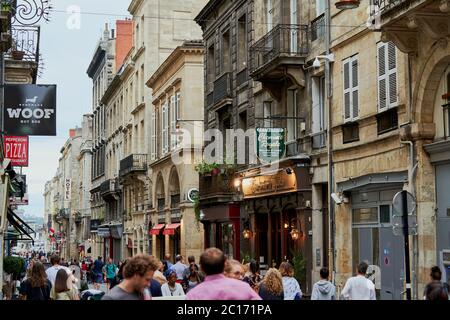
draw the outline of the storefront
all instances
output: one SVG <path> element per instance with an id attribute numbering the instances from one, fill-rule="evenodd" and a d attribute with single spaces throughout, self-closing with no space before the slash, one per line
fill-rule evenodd
<path id="1" fill-rule="evenodd" d="M 311 178 L 309 172 L 309 167 L 307 163 L 297 163 L 285 160 L 275 172 L 265 173 L 260 169 L 242 174 L 241 190 L 244 198 L 242 205 L 243 231 L 242 250 L 245 256 L 255 259 L 259 262 L 263 272 L 269 268 L 274 267 L 278 268 L 283 261 L 288 261 L 292 263 L 302 260 L 305 264 L 302 289 L 306 293 L 310 292 L 311 286 L 312 251 Z"/>
<path id="2" fill-rule="evenodd" d="M 117 225 L 109 225 L 101 226 L 97 229 L 97 233 L 98 237 L 102 238 L 103 242 L 103 250 L 102 254 L 106 262 L 111 257 L 116 264 L 122 259 L 121 248 L 121 241 L 123 234 L 123 227 L 121 223 Z"/>
<path id="3" fill-rule="evenodd" d="M 338 191 L 343 194 L 348 201 L 345 205 L 351 221 L 352 256 L 350 261 L 354 271 L 359 262 L 366 261 L 369 265 L 370 278 L 375 284 L 378 298 L 385 300 L 398 300 L 403 298 L 402 292 L 404 288 L 404 256 L 403 235 L 394 235 L 393 226 L 393 216 L 401 214 L 394 212 L 392 205 L 394 196 L 403 189 L 404 185 L 408 180 L 408 172 L 396 172 L 390 173 L 374 174 L 357 178 L 338 184 Z"/>
<path id="4" fill-rule="evenodd" d="M 204 244 L 205 242 L 205 248 L 217 247 L 221 249 L 227 257 L 239 260 L 241 259 L 241 249 L 240 244 L 241 238 L 240 205 L 235 203 L 231 203 L 215 206 L 206 207 L 201 210 L 203 215 L 202 222 L 204 226 L 205 234 Z"/>

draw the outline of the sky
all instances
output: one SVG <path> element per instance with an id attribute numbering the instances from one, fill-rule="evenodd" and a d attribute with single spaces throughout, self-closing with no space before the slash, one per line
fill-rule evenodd
<path id="1" fill-rule="evenodd" d="M 123 19 L 128 16 L 127 8 L 132 0 L 51 0 L 54 9 L 50 17 L 50 22 L 40 22 L 41 28 L 41 41 L 40 46 L 44 64 L 43 75 L 37 80 L 37 84 L 57 84 L 57 137 L 30 137 L 29 160 L 29 167 L 23 169 L 23 173 L 27 175 L 29 206 L 22 207 L 27 215 L 38 216 L 44 216 L 44 199 L 43 195 L 46 181 L 50 180 L 55 175 L 61 148 L 67 139 L 70 128 L 80 127 L 83 114 L 90 113 L 92 108 L 91 101 L 92 83 L 86 72 L 104 28 L 105 22 L 114 27 L 116 20 Z M 75 11 L 82 12 L 78 16 Z"/>

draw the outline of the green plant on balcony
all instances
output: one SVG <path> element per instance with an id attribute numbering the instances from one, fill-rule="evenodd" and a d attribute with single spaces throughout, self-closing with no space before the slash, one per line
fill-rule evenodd
<path id="1" fill-rule="evenodd" d="M 213 163 L 201 162 L 203 163 L 200 163 L 195 166 L 195 169 L 199 174 L 204 175 L 209 174 L 213 175 L 216 175 L 220 173 L 220 166 L 216 163 L 215 162 Z"/>

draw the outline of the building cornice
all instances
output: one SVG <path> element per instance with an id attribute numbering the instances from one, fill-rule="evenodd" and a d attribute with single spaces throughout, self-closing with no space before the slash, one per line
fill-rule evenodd
<path id="1" fill-rule="evenodd" d="M 145 0 L 132 0 L 128 8 L 128 12 L 133 15 L 136 13 L 136 12 L 140 7 L 144 1 Z"/>

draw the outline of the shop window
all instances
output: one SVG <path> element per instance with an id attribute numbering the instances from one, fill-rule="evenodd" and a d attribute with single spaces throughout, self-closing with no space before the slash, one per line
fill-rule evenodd
<path id="1" fill-rule="evenodd" d="M 384 223 L 389 224 L 391 221 L 391 213 L 390 206 L 388 205 L 383 205 L 381 206 L 380 207 L 380 223 Z"/>
<path id="2" fill-rule="evenodd" d="M 226 224 L 222 224 L 222 239 L 223 251 L 225 255 L 229 258 L 233 258 L 234 256 L 234 228 L 233 224 L 228 224 L 224 223 Z"/>
<path id="3" fill-rule="evenodd" d="M 343 144 L 359 141 L 359 124 L 356 122 L 352 123 L 349 123 L 342 126 L 343 136 Z"/>
<path id="4" fill-rule="evenodd" d="M 398 129 L 398 115 L 397 108 L 394 108 L 387 111 L 377 115 L 378 135 L 380 135 L 388 132 L 394 130 Z"/>
<path id="5" fill-rule="evenodd" d="M 379 208 L 376 207 L 372 208 L 366 208 L 354 209 L 353 212 L 353 223 L 356 224 L 363 224 L 378 223 L 378 209 Z"/>

